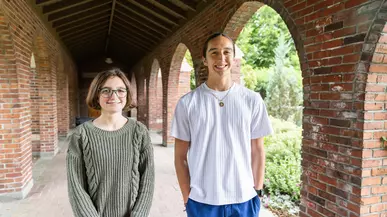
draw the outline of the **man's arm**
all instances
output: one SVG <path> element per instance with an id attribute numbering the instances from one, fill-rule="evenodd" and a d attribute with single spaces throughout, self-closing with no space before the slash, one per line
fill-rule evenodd
<path id="1" fill-rule="evenodd" d="M 253 139 L 251 141 L 252 162 L 252 168 L 254 180 L 254 186 L 256 190 L 259 190 L 263 188 L 264 177 L 265 167 L 265 156 L 264 143 L 264 139 L 262 136 L 261 138 Z"/>
<path id="2" fill-rule="evenodd" d="M 188 164 L 187 159 L 187 153 L 189 148 L 190 142 L 184 141 L 176 138 L 175 141 L 175 158 L 174 162 L 175 164 L 175 168 L 180 188 L 182 193 L 184 204 L 186 204 L 187 203 L 190 191 L 190 180 Z"/>

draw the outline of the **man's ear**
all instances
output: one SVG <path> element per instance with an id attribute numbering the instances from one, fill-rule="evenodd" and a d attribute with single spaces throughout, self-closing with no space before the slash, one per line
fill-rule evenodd
<path id="1" fill-rule="evenodd" d="M 208 66 L 207 63 L 207 61 L 205 57 L 202 57 L 203 64 L 206 66 Z"/>

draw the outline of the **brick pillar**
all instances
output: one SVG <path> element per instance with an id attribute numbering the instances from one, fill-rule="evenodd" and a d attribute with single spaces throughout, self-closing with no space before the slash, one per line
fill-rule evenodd
<path id="1" fill-rule="evenodd" d="M 163 92 L 162 85 L 161 70 L 159 64 L 157 60 L 154 60 L 151 70 L 150 74 L 148 92 L 149 90 L 148 99 L 148 111 L 149 129 L 153 131 L 162 131 L 163 127 L 162 125 L 163 121 L 162 116 L 162 106 Z"/>
<path id="2" fill-rule="evenodd" d="M 29 67 L 24 59 L 17 59 L 15 55 L 14 41 L 12 39 L 8 29 L 8 24 L 3 15 L 1 7 L 0 10 L 0 101 L 0 198 L 24 198 L 33 186 L 32 174 L 31 141 L 30 117 L 29 90 Z"/>
<path id="3" fill-rule="evenodd" d="M 179 78 L 182 64 L 184 56 L 187 50 L 187 48 L 184 44 L 180 43 L 177 47 L 172 59 L 172 61 L 170 65 L 170 69 L 168 75 L 168 79 L 167 86 L 163 87 L 167 92 L 167 100 L 168 101 L 164 100 L 165 104 L 164 105 L 166 109 L 167 113 L 166 114 L 166 118 L 163 118 L 163 121 L 166 121 L 166 124 L 164 124 L 166 130 L 163 131 L 163 146 L 174 145 L 174 138 L 170 136 L 170 130 L 175 108 L 179 97 Z"/>
<path id="4" fill-rule="evenodd" d="M 240 81 L 241 73 L 240 75 L 241 65 L 241 59 L 239 58 L 235 58 L 233 67 L 232 68 L 231 73 L 232 81 L 235 81 L 233 82 L 240 84 L 238 83 L 242 83 Z"/>
<path id="5" fill-rule="evenodd" d="M 144 77 L 139 77 L 136 79 L 137 95 L 137 121 L 139 121 L 144 124 L 146 124 L 146 95 L 145 90 L 146 86 Z"/>
<path id="6" fill-rule="evenodd" d="M 79 97 L 78 77 L 76 69 L 71 65 L 70 68 L 68 75 L 69 93 L 69 108 L 70 118 L 69 120 L 70 128 L 74 128 L 76 126 L 75 119 L 80 115 L 79 112 L 79 103 L 86 103 L 83 101 L 80 102 Z"/>
<path id="7" fill-rule="evenodd" d="M 58 73 L 57 82 L 57 98 L 58 130 L 58 136 L 62 136 L 63 137 L 67 135 L 69 128 L 70 125 L 69 120 L 70 113 L 69 112 L 69 94 L 68 77 L 66 73 L 69 73 L 63 70 L 63 63 L 59 64 L 57 75 Z"/>
<path id="8" fill-rule="evenodd" d="M 46 51 L 43 39 L 39 38 L 37 40 L 36 49 L 41 53 L 37 55 L 36 62 L 37 67 L 36 70 L 38 93 L 39 133 L 39 144 L 34 147 L 33 154 L 34 155 L 42 157 L 53 157 L 58 151 L 58 142 L 57 137 L 58 133 L 56 101 L 57 101 L 56 96 L 57 91 L 56 84 L 56 68 L 54 63 L 50 61 L 50 58 L 46 55 Z"/>
<path id="9" fill-rule="evenodd" d="M 137 106 L 137 91 L 136 78 L 134 72 L 130 81 L 130 88 L 132 96 L 132 104 L 135 106 Z M 130 117 L 137 119 L 137 108 L 132 108 L 130 111 Z"/>

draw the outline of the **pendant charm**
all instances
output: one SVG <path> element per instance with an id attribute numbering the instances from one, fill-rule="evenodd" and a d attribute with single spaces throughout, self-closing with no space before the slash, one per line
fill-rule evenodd
<path id="1" fill-rule="evenodd" d="M 221 107 L 225 106 L 224 105 L 224 104 L 221 100 L 219 103 L 220 108 Z"/>

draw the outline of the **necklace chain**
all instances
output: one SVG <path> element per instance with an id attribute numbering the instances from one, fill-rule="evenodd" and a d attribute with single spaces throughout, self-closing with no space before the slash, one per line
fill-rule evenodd
<path id="1" fill-rule="evenodd" d="M 222 107 L 224 106 L 224 102 L 223 101 L 228 95 L 231 89 L 232 85 L 231 85 L 226 94 L 222 99 L 219 99 L 210 89 L 209 91 L 211 94 L 212 95 L 219 101 L 219 106 Z"/>

